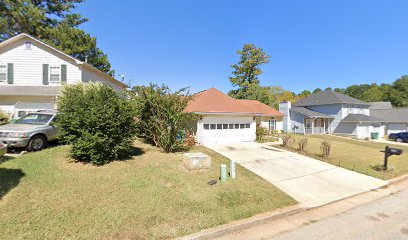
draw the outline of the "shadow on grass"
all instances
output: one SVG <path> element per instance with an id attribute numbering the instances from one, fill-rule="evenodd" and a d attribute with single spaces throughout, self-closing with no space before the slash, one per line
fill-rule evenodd
<path id="1" fill-rule="evenodd" d="M 118 159 L 119 161 L 123 161 L 132 160 L 133 158 L 133 157 L 142 155 L 146 152 L 143 149 L 138 147 L 132 146 L 130 150 Z"/>
<path id="2" fill-rule="evenodd" d="M 25 175 L 23 171 L 19 169 L 14 169 L 0 168 L 0 201 L 8 192 L 19 184 L 21 178 Z"/>
<path id="3" fill-rule="evenodd" d="M 1 156 L 0 159 L 0 164 L 6 162 L 10 160 L 12 160 L 16 158 L 15 156 L 3 155 L 5 156 Z"/>

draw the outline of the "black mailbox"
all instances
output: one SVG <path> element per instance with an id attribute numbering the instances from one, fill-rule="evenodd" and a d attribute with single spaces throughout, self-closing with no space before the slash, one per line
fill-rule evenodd
<path id="1" fill-rule="evenodd" d="M 388 154 L 391 155 L 401 155 L 402 151 L 401 149 L 392 148 L 388 148 Z"/>
<path id="2" fill-rule="evenodd" d="M 401 149 L 391 148 L 388 146 L 386 146 L 384 151 L 380 151 L 385 153 L 384 158 L 384 168 L 387 169 L 388 157 L 394 155 L 401 155 L 403 151 Z"/>

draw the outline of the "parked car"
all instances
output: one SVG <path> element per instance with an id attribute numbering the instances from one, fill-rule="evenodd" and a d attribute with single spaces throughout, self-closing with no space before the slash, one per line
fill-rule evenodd
<path id="1" fill-rule="evenodd" d="M 57 113 L 55 112 L 37 112 L 35 113 L 30 113 L 19 119 L 10 124 L 0 126 L 0 143 L 13 148 L 26 148 L 27 151 L 37 151 L 42 149 L 46 147 L 49 142 L 57 139 L 57 129 L 54 125 L 56 119 Z"/>
<path id="2" fill-rule="evenodd" d="M 404 142 L 408 143 L 408 132 L 400 132 L 398 133 L 394 133 L 390 134 L 388 138 L 395 141 L 400 142 Z"/>

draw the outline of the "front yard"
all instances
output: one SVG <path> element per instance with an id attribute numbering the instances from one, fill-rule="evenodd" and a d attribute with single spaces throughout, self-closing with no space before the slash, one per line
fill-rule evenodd
<path id="1" fill-rule="evenodd" d="M 99 167 L 66 161 L 69 146 L 61 146 L 26 155 L 0 163 L 0 239 L 59 239 L 63 238 L 80 239 L 158 239 L 177 237 L 260 213 L 295 204 L 294 200 L 264 180 L 241 167 L 237 165 L 237 180 L 228 179 L 226 184 L 207 185 L 209 179 L 218 179 L 220 163 L 227 163 L 228 159 L 203 147 L 196 147 L 192 151 L 201 151 L 211 155 L 214 166 L 208 171 L 189 172 L 183 168 L 180 154 L 166 154 L 159 152 L 157 148 L 136 141 L 135 156 L 131 160 L 115 162 Z"/>
<path id="2" fill-rule="evenodd" d="M 372 176 L 383 179 L 388 179 L 408 173 L 408 146 L 394 145 L 376 142 L 357 140 L 330 135 L 296 135 L 295 137 L 297 142 L 301 138 L 307 137 L 308 141 L 306 149 L 306 154 L 329 163 Z M 386 172 L 373 170 L 370 166 L 383 164 L 384 157 L 384 153 L 379 151 L 384 149 L 386 145 L 404 150 L 400 156 L 393 156 L 389 157 L 388 166 L 389 168 L 393 168 L 395 170 Z M 329 159 L 325 159 L 321 158 L 320 143 L 321 145 L 322 140 L 329 140 L 332 144 L 332 151 Z M 296 150 L 297 146 L 296 143 L 291 146 Z"/>

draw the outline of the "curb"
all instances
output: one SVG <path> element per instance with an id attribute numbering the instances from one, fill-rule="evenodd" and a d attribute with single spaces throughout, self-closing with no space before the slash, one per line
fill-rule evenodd
<path id="1" fill-rule="evenodd" d="M 387 185 L 389 185 L 403 181 L 408 179 L 408 174 L 407 174 L 394 178 L 386 180 L 390 183 Z"/>
<path id="2" fill-rule="evenodd" d="M 300 213 L 301 212 L 306 211 L 306 209 L 302 207 L 298 204 L 293 206 L 287 207 L 270 212 L 266 213 L 262 213 L 249 218 L 243 219 L 212 228 L 203 230 L 197 233 L 196 233 L 178 238 L 178 240 L 205 240 L 212 239 L 226 235 L 235 232 L 239 231 L 244 230 L 253 226 L 259 225 L 264 223 L 282 218 Z"/>

